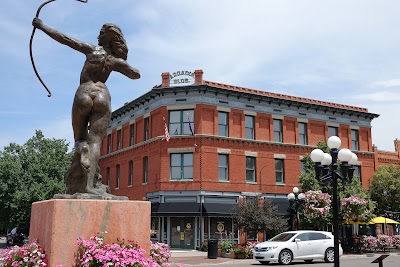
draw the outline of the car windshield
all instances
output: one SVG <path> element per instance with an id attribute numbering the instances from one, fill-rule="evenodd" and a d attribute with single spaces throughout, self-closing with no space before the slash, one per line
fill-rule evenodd
<path id="1" fill-rule="evenodd" d="M 269 240 L 270 241 L 274 242 L 278 242 L 287 241 L 293 237 L 296 233 L 282 233 L 278 235 Z"/>

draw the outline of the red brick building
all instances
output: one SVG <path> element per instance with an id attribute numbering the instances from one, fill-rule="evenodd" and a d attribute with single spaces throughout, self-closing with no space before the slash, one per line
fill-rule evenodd
<path id="1" fill-rule="evenodd" d="M 191 72 L 162 73 L 162 84 L 153 88 L 145 94 L 114 111 L 107 135 L 102 144 L 100 164 L 103 183 L 109 184 L 113 194 L 128 196 L 132 200 L 147 200 L 152 202 L 152 238 L 179 248 L 198 248 L 203 240 L 230 236 L 239 240 L 238 233 L 233 230 L 231 210 L 241 198 L 259 196 L 272 199 L 282 213 L 286 212 L 288 202 L 286 197 L 293 187 L 299 185 L 298 177 L 302 169 L 301 159 L 306 153 L 310 153 L 317 143 L 335 134 L 342 139 L 342 147 L 350 148 L 358 155 L 359 163 L 355 174 L 360 177 L 363 187 L 367 188 L 377 166 L 390 162 L 399 163 L 399 151 L 396 145 L 397 152 L 379 152 L 372 146 L 371 121 L 379 116 L 368 112 L 366 108 L 357 107 L 255 90 L 203 80 L 203 70 Z M 170 140 L 165 139 L 165 126 L 169 129 Z"/>

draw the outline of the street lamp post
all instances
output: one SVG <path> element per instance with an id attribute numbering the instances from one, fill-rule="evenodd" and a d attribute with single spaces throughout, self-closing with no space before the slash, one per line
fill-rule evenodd
<path id="1" fill-rule="evenodd" d="M 299 189 L 298 187 L 294 187 L 293 189 L 293 193 L 288 193 L 287 197 L 289 201 L 289 209 L 288 209 L 291 213 L 292 215 L 292 230 L 298 230 L 299 224 L 299 214 L 298 212 L 300 207 L 304 204 L 305 200 L 304 201 L 305 196 L 303 193 L 299 193 Z M 294 216 L 295 218 L 294 220 L 293 218 Z"/>
<path id="2" fill-rule="evenodd" d="M 316 177 L 321 183 L 332 182 L 332 199 L 334 243 L 334 267 L 340 267 L 339 258 L 339 238 L 338 233 L 339 218 L 338 178 L 345 182 L 351 181 L 355 169 L 351 166 L 359 160 L 356 155 L 346 148 L 338 150 L 341 144 L 340 138 L 336 136 L 332 136 L 327 140 L 327 144 L 330 149 L 330 153 L 325 153 L 319 149 L 314 149 L 310 154 L 311 159 L 315 164 Z M 337 159 L 341 160 L 341 173 L 339 173 L 338 168 Z"/>

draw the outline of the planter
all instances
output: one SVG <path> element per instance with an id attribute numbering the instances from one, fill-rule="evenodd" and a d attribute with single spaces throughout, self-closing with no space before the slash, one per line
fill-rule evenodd
<path id="1" fill-rule="evenodd" d="M 225 253 L 221 253 L 221 256 L 224 258 L 231 258 L 231 253 L 227 253 L 223 252 Z"/>
<path id="2" fill-rule="evenodd" d="M 234 257 L 234 259 L 245 259 L 246 257 L 247 256 L 243 253 L 233 253 Z"/>

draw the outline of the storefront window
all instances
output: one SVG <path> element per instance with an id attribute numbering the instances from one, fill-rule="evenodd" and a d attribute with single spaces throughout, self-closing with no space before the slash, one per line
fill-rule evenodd
<path id="1" fill-rule="evenodd" d="M 215 239 L 237 239 L 238 237 L 237 231 L 235 231 L 232 221 L 232 218 L 224 217 L 211 217 L 210 219 L 209 217 L 210 223 L 210 238 Z M 233 241 L 236 243 L 238 242 Z"/>
<path id="2" fill-rule="evenodd" d="M 151 235 L 151 239 L 157 240 L 158 238 L 159 221 L 159 218 L 157 217 L 151 217 L 151 232 L 150 230 Z"/>

